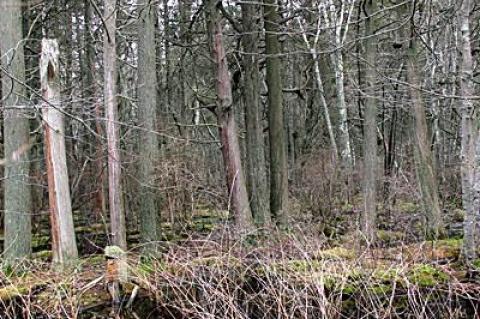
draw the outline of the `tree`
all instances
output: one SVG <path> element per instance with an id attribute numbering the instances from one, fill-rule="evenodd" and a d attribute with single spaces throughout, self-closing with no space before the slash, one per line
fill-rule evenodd
<path id="1" fill-rule="evenodd" d="M 29 160 L 30 131 L 28 115 L 22 108 L 26 102 L 24 85 L 25 77 L 24 47 L 22 31 L 22 0 L 6 0 L 0 2 L 0 30 L 2 30 L 2 41 L 0 41 L 0 50 L 2 58 L 2 67 L 8 72 L 2 74 L 2 91 L 5 96 L 3 100 L 4 108 L 3 116 L 4 140 L 4 153 L 6 158 L 4 188 L 5 231 L 4 250 L 5 259 L 12 262 L 16 259 L 27 258 L 31 252 L 31 214 L 32 206 L 29 182 L 30 165 Z"/>
<path id="2" fill-rule="evenodd" d="M 416 169 L 423 205 L 423 209 L 426 215 L 426 228 L 427 238 L 431 238 L 436 239 L 444 235 L 445 230 L 443 226 L 441 209 L 439 204 L 438 191 L 433 157 L 428 132 L 425 107 L 422 97 L 418 89 L 421 85 L 418 76 L 419 71 L 416 66 L 418 57 L 415 27 L 415 1 L 411 10 L 410 26 L 410 36 L 407 60 L 407 77 L 409 84 L 409 90 L 414 111 L 414 121 L 415 155 Z"/>
<path id="3" fill-rule="evenodd" d="M 51 228 L 53 259 L 54 262 L 62 264 L 68 263 L 78 257 L 72 213 L 69 182 L 66 159 L 65 140 L 64 110 L 61 104 L 61 92 L 59 72 L 59 50 L 57 41 L 44 39 L 42 42 L 42 52 L 40 64 L 40 71 L 43 97 L 45 101 L 42 111 L 43 118 L 46 162 L 48 179 L 49 201 Z"/>
<path id="4" fill-rule="evenodd" d="M 229 198 L 229 204 L 233 211 L 235 224 L 238 232 L 244 232 L 249 230 L 253 227 L 252 220 L 252 215 L 249 203 L 241 160 L 240 148 L 238 140 L 236 123 L 234 115 L 231 82 L 225 49 L 223 45 L 223 30 L 216 0 L 210 0 L 206 3 L 208 18 L 208 36 L 213 58 L 215 64 L 216 90 L 216 113 L 220 136 L 222 153 L 225 169 Z"/>
<path id="5" fill-rule="evenodd" d="M 104 10 L 105 23 L 104 38 L 104 98 L 106 110 L 107 128 L 108 168 L 109 203 L 111 230 L 111 234 L 113 238 L 113 243 L 125 251 L 127 247 L 126 237 L 125 216 L 122 203 L 121 170 L 120 148 L 118 115 L 117 94 L 117 87 L 116 83 L 117 79 L 116 48 L 116 0 L 106 0 Z"/>
<path id="6" fill-rule="evenodd" d="M 279 24 L 278 6 L 275 0 L 264 0 L 264 17 L 265 39 L 266 63 L 266 79 L 268 90 L 268 112 L 269 134 L 270 160 L 270 206 L 272 217 L 278 225 L 285 226 L 287 221 L 288 197 L 288 175 L 286 141 L 283 111 L 283 96 L 281 70 L 282 66 L 280 57 L 281 51 L 280 43 L 278 38 L 279 30 Z"/>
<path id="7" fill-rule="evenodd" d="M 139 154 L 142 158 L 139 162 L 140 202 L 139 212 L 140 228 L 140 234 L 143 242 L 159 241 L 159 232 L 157 218 L 158 214 L 155 181 L 155 162 L 158 158 L 159 154 L 157 136 L 155 131 L 156 109 L 157 103 L 156 99 L 157 95 L 156 88 L 157 84 L 156 77 L 156 69 L 154 68 L 156 56 L 155 36 L 156 8 L 149 0 L 140 7 L 140 12 L 138 34 L 138 94 L 139 104 L 138 108 L 139 122 L 139 126 L 144 129 L 139 132 L 140 136 L 139 149 Z"/>
<path id="8" fill-rule="evenodd" d="M 243 29 L 242 42 L 245 53 L 243 59 L 244 75 L 243 73 L 244 89 L 243 93 L 245 104 L 246 144 L 247 170 L 246 174 L 251 208 L 255 222 L 260 226 L 268 225 L 270 220 L 269 193 L 266 168 L 264 143 L 260 104 L 260 85 L 259 62 L 259 53 L 258 46 L 260 29 L 256 20 L 256 16 L 260 10 L 260 5 L 253 3 L 241 3 L 242 15 L 242 21 Z"/>
<path id="9" fill-rule="evenodd" d="M 472 7 L 472 0 L 463 0 L 458 11 L 458 20 L 460 32 L 461 45 L 460 49 L 461 53 L 460 74 L 461 72 L 460 85 L 460 92 L 462 96 L 461 103 L 461 164 L 462 186 L 462 199 L 463 207 L 466 213 L 464 224 L 464 235 L 463 256 L 468 264 L 476 258 L 476 243 L 475 238 L 476 226 L 480 205 L 480 141 L 478 137 L 476 113 L 473 103 L 470 97 L 474 95 L 473 66 L 473 61 L 471 43 L 470 14 Z"/>
<path id="10" fill-rule="evenodd" d="M 376 59 L 376 46 L 375 41 L 376 27 L 375 14 L 377 10 L 377 1 L 373 0 L 366 0 L 365 3 L 365 38 L 364 42 L 365 54 L 365 91 L 367 95 L 365 99 L 364 132 L 364 208 L 361 225 L 361 229 L 368 244 L 372 243 L 375 239 L 376 227 L 377 182 L 377 101 L 375 97 L 376 69 L 377 62 Z"/>

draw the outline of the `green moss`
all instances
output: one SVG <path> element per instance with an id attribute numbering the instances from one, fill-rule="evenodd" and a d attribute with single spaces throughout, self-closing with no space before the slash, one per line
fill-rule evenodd
<path id="1" fill-rule="evenodd" d="M 478 258 L 472 261 L 472 265 L 477 269 L 480 269 L 480 258 Z"/>
<path id="2" fill-rule="evenodd" d="M 404 236 L 404 233 L 396 231 L 380 230 L 378 230 L 377 233 L 377 237 L 380 241 L 385 242 L 394 242 L 403 240 Z"/>
<path id="3" fill-rule="evenodd" d="M 18 287 L 14 285 L 9 285 L 5 287 L 0 289 L 0 301 L 5 302 L 25 294 L 28 293 L 28 289 L 25 287 Z"/>
<path id="4" fill-rule="evenodd" d="M 367 287 L 367 291 L 368 290 L 372 293 L 378 295 L 383 295 L 391 293 L 393 289 L 393 287 L 391 284 L 381 283 L 376 283 Z"/>
<path id="5" fill-rule="evenodd" d="M 457 208 L 452 211 L 452 217 L 453 221 L 458 222 L 463 222 L 465 218 L 466 212 L 464 210 Z"/>
<path id="6" fill-rule="evenodd" d="M 397 202 L 396 207 L 400 212 L 412 214 L 418 212 L 419 208 L 417 204 L 413 202 L 400 200 L 402 201 L 400 201 Z"/>
<path id="7" fill-rule="evenodd" d="M 407 276 L 408 280 L 412 283 L 419 286 L 424 287 L 431 287 L 448 281 L 449 277 L 446 273 L 438 269 L 431 265 L 424 264 L 420 264 L 413 267 L 409 272 Z"/>
<path id="8" fill-rule="evenodd" d="M 331 259 L 335 260 L 340 259 L 344 259 L 351 260 L 355 258 L 355 254 L 354 251 L 343 247 L 338 246 L 330 249 L 320 251 L 317 256 L 321 259 Z"/>
<path id="9" fill-rule="evenodd" d="M 319 270 L 321 265 L 319 261 L 315 260 L 293 260 L 288 262 L 287 266 L 289 270 L 291 270 L 295 272 L 306 272 Z"/>

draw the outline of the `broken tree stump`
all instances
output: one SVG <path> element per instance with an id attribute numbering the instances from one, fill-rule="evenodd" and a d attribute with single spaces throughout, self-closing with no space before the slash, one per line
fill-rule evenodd
<path id="1" fill-rule="evenodd" d="M 64 117 L 63 109 L 61 103 L 60 69 L 59 58 L 59 49 L 57 41 L 53 39 L 43 39 L 40 63 L 40 74 L 42 94 L 44 101 L 42 108 L 45 152 L 48 180 L 49 204 L 52 240 L 53 261 L 60 264 L 64 264 L 77 258 L 78 256 L 73 223 L 69 183 L 66 159 L 65 140 Z"/>

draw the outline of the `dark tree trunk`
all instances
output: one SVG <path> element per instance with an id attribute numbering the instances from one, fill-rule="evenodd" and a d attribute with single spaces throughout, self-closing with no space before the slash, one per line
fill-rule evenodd
<path id="1" fill-rule="evenodd" d="M 280 57 L 281 49 L 278 37 L 279 29 L 278 24 L 279 18 L 276 0 L 264 0 L 264 20 L 266 48 L 266 77 L 268 89 L 268 103 L 270 162 L 270 206 L 272 217 L 278 225 L 283 226 L 287 224 L 288 194 L 288 175 L 286 142 L 285 127 L 283 109 L 283 96 L 281 71 L 282 65 Z"/>

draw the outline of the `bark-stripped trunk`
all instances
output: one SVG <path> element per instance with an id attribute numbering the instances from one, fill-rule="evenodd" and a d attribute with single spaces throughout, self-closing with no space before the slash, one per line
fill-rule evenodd
<path id="1" fill-rule="evenodd" d="M 361 229 L 368 244 L 372 243 L 375 239 L 376 231 L 377 178 L 377 101 L 375 97 L 376 74 L 375 67 L 377 65 L 376 56 L 376 39 L 374 36 L 376 32 L 376 27 L 374 14 L 377 10 L 377 5 L 375 0 L 367 0 L 365 3 L 365 11 L 367 15 L 365 22 L 365 26 L 366 38 L 364 43 L 366 64 L 365 71 L 365 78 L 366 84 L 365 91 L 368 95 L 365 99 L 364 131 L 364 209 L 361 224 Z"/>
<path id="2" fill-rule="evenodd" d="M 245 33 L 242 40 L 243 46 L 246 53 L 243 59 L 244 73 L 243 77 L 244 81 L 245 117 L 246 128 L 247 170 L 246 175 L 249 194 L 253 216 L 256 223 L 260 226 L 264 226 L 270 223 L 269 191 L 267 178 L 265 156 L 263 132 L 261 119 L 260 100 L 259 91 L 260 93 L 258 43 L 260 30 L 255 20 L 260 10 L 260 6 L 252 3 L 242 4 L 242 20 Z"/>
<path id="3" fill-rule="evenodd" d="M 46 101 L 42 109 L 44 131 L 45 151 L 48 181 L 49 203 L 51 227 L 53 262 L 62 264 L 69 263 L 78 257 L 73 221 L 68 173 L 66 161 L 64 117 L 61 102 L 59 68 L 59 50 L 57 40 L 42 40 L 42 49 L 40 65 L 40 74 L 43 98 Z"/>
<path id="4" fill-rule="evenodd" d="M 109 206 L 112 242 L 123 250 L 127 250 L 125 220 L 124 211 L 122 205 L 121 167 L 118 116 L 117 93 L 117 87 L 116 82 L 117 78 L 116 59 L 116 0 L 106 0 L 104 11 L 105 22 L 104 39 L 104 98 L 106 110 L 107 125 L 108 164 Z"/>
<path id="5" fill-rule="evenodd" d="M 279 30 L 278 23 L 279 19 L 277 0 L 264 0 L 264 19 L 266 54 L 266 78 L 268 89 L 268 107 L 270 159 L 270 207 L 272 216 L 278 225 L 283 226 L 287 224 L 288 194 L 288 172 L 285 127 L 283 110 L 283 96 L 281 70 L 282 66 L 280 55 L 281 51 L 280 43 L 278 37 Z"/>
<path id="6" fill-rule="evenodd" d="M 438 189 L 434 165 L 434 161 L 429 139 L 428 134 L 425 106 L 420 91 L 416 88 L 421 86 L 416 65 L 417 53 L 413 19 L 415 12 L 411 12 L 411 24 L 410 41 L 407 64 L 407 78 L 410 85 L 409 88 L 414 110 L 414 123 L 415 153 L 416 169 L 426 220 L 425 228 L 427 238 L 436 239 L 444 235 L 444 231 L 441 209 L 439 204 Z"/>
<path id="7" fill-rule="evenodd" d="M 1 0 L 0 5 L 0 30 L 2 30 L 2 38 L 0 42 L 0 49 L 3 68 L 17 80 L 15 81 L 3 72 L 2 77 L 2 91 L 4 95 L 8 94 L 3 102 L 4 110 L 3 116 L 4 150 L 4 155 L 7 160 L 5 165 L 4 178 L 4 224 L 5 228 L 4 239 L 4 257 L 8 262 L 12 262 L 16 259 L 28 258 L 31 252 L 31 212 L 32 206 L 29 182 L 30 167 L 28 147 L 29 143 L 29 124 L 28 115 L 22 110 L 8 107 L 19 105 L 23 105 L 25 93 L 24 86 L 16 81 L 25 82 L 24 45 L 22 31 L 22 0 Z"/>
<path id="8" fill-rule="evenodd" d="M 238 232 L 243 233 L 253 228 L 252 216 L 242 168 L 241 157 L 233 106 L 231 83 L 226 54 L 223 44 L 223 33 L 221 21 L 216 8 L 216 1 L 211 0 L 207 5 L 208 11 L 208 24 L 210 44 L 215 65 L 217 104 L 216 110 L 217 120 L 219 127 L 222 153 L 225 169 L 229 198 L 229 206 L 233 212 L 235 224 Z"/>
<path id="9" fill-rule="evenodd" d="M 472 0 L 463 0 L 460 8 L 458 12 L 458 21 L 460 26 L 461 38 L 461 55 L 460 74 L 461 72 L 460 87 L 461 95 L 465 98 L 461 100 L 461 162 L 462 184 L 462 194 L 463 206 L 466 213 L 464 225 L 464 238 L 463 255 L 467 263 L 470 262 L 476 257 L 476 249 L 475 226 L 480 204 L 480 143 L 478 139 L 478 133 L 476 130 L 476 112 L 472 100 L 467 97 L 474 96 L 473 67 L 473 60 L 471 48 L 471 33 L 469 19 L 469 15 L 472 8 Z"/>
<path id="10" fill-rule="evenodd" d="M 138 67 L 138 90 L 139 108 L 138 112 L 140 125 L 144 130 L 139 132 L 140 137 L 139 152 L 141 159 L 139 163 L 140 199 L 140 210 L 139 214 L 140 226 L 140 235 L 143 242 L 151 242 L 160 240 L 158 225 L 157 193 L 155 183 L 155 162 L 158 158 L 159 153 L 157 136 L 155 131 L 157 86 L 156 77 L 155 61 L 156 57 L 155 34 L 155 6 L 146 3 L 141 10 L 141 15 L 139 20 Z"/>

